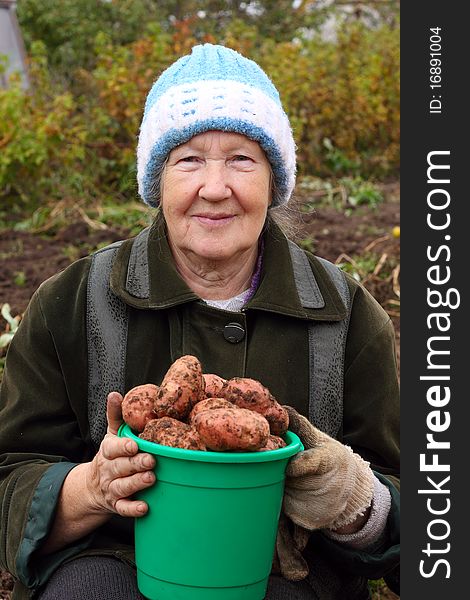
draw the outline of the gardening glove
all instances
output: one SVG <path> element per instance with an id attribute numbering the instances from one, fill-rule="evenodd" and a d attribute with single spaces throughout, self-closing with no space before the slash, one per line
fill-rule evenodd
<path id="1" fill-rule="evenodd" d="M 291 581 L 299 581 L 306 578 L 309 572 L 309 568 L 307 563 L 302 554 L 308 542 L 310 532 L 296 525 L 289 520 L 282 511 L 279 519 L 272 573 L 280 573 L 287 579 Z"/>
<path id="2" fill-rule="evenodd" d="M 296 524 L 310 531 L 325 528 L 336 529 L 351 523 L 369 507 L 373 497 L 374 477 L 368 463 L 346 446 L 314 427 L 310 422 L 291 407 L 286 407 L 289 414 L 289 429 L 299 436 L 304 446 L 305 450 L 297 454 L 287 465 L 283 508 L 286 515 Z"/>
<path id="3" fill-rule="evenodd" d="M 292 521 L 293 527 L 286 527 L 284 522 L 280 521 L 276 546 L 281 572 L 288 579 L 297 578 L 304 572 L 308 573 L 308 566 L 299 559 L 308 539 L 306 533 L 318 529 L 336 529 L 351 523 L 371 505 L 374 489 L 374 477 L 368 463 L 346 446 L 322 432 L 291 407 L 285 406 L 289 416 L 289 430 L 297 434 L 301 440 L 305 449 L 292 458 L 287 466 L 283 504 L 282 508 L 285 516 Z"/>

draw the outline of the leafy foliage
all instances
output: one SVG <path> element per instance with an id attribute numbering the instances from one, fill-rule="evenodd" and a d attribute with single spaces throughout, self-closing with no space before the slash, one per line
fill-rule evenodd
<path id="1" fill-rule="evenodd" d="M 97 58 L 93 46 L 96 35 L 101 32 L 106 33 L 116 45 L 128 44 L 137 39 L 141 34 L 146 23 L 158 17 L 158 4 L 149 0 L 115 1 L 93 0 L 24 0 L 19 0 L 17 10 L 18 20 L 24 35 L 26 47 L 31 50 L 34 41 L 41 41 L 45 47 L 49 63 L 56 73 L 66 79 L 72 78 L 74 70 L 79 67 L 88 69 L 93 67 Z"/>
<path id="2" fill-rule="evenodd" d="M 34 41 L 40 40 L 45 44 L 49 62 L 56 72 L 69 80 L 74 69 L 79 67 L 90 69 L 94 67 L 97 57 L 93 49 L 93 43 L 97 33 L 104 32 L 115 45 L 126 45 L 145 35 L 147 28 L 159 24 L 165 31 L 190 24 L 193 41 L 213 41 L 224 36 L 224 32 L 232 28 L 234 21 L 240 21 L 257 32 L 255 43 L 266 37 L 280 41 L 292 40 L 302 29 L 319 27 L 331 11 L 325 7 L 319 9 L 318 2 L 308 1 L 294 2 L 290 0 L 266 1 L 206 0 L 202 2 L 191 0 L 51 0 L 46 3 L 42 0 L 18 0 L 18 21 L 24 32 L 25 42 L 28 50 Z"/>
<path id="3" fill-rule="evenodd" d="M 77 164 L 85 158 L 83 143 L 87 135 L 86 124 L 78 112 L 77 101 L 69 91 L 62 89 L 55 89 L 51 84 L 43 46 L 39 41 L 33 45 L 30 72 L 31 79 L 34 83 L 34 91 L 31 95 L 22 89 L 20 79 L 13 77 L 7 90 L 0 90 L 0 146 L 2 150 L 0 154 L 0 189 L 7 193 L 12 190 L 23 199 L 29 198 L 30 189 L 54 195 L 63 192 L 65 185 L 72 185 L 78 174 L 70 175 Z M 49 185 L 44 186 L 45 179 Z"/>
<path id="4" fill-rule="evenodd" d="M 29 45 L 31 92 L 24 92 L 18 80 L 12 80 L 8 89 L 0 91 L 0 197 L 13 206 L 20 199 L 34 209 L 61 201 L 71 208 L 110 200 L 127 202 L 136 198 L 135 145 L 146 95 L 157 75 L 199 41 L 213 41 L 233 48 L 260 63 L 275 83 L 292 124 L 298 151 L 298 167 L 300 176 L 330 177 L 355 180 L 354 189 L 363 178 L 383 178 L 397 173 L 399 161 L 399 38 L 397 29 L 384 23 L 372 28 L 355 18 L 339 18 L 334 36 L 319 35 L 318 29 L 326 14 L 312 10 L 313 2 L 298 2 L 288 10 L 288 2 L 182 2 L 122 1 L 52 0 L 46 5 L 38 0 L 22 0 L 17 10 Z M 373 190 L 363 188 L 356 203 L 374 203 Z M 283 27 L 275 29 L 276 18 Z"/>

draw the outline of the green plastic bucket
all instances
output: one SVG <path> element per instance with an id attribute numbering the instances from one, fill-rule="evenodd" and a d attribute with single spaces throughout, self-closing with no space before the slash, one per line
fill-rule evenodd
<path id="1" fill-rule="evenodd" d="M 143 440 L 134 434 L 128 425 L 122 425 L 117 435 L 134 439 L 141 450 L 157 456 L 155 471 L 156 483 L 136 496 L 148 503 L 149 509 L 145 516 L 135 519 L 135 544 L 138 588 L 149 600 L 262 600 L 265 595 L 273 557 L 284 488 L 285 470 L 289 459 L 303 448 L 299 438 L 289 430 L 285 435 L 286 447 L 264 452 L 234 453 L 188 450 L 164 446 Z"/>

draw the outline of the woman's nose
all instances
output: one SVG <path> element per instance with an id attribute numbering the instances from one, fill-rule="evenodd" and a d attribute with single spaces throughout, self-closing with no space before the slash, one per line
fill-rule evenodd
<path id="1" fill-rule="evenodd" d="M 225 199 L 231 196 L 232 192 L 228 179 L 225 164 L 213 161 L 215 162 L 208 162 L 204 167 L 201 185 L 199 189 L 199 196 L 209 201 L 217 201 Z"/>

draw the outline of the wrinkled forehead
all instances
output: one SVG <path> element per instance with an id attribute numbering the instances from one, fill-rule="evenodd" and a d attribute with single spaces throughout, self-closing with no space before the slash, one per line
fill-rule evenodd
<path id="1" fill-rule="evenodd" d="M 251 139 L 245 135 L 234 132 L 228 132 L 213 130 L 196 135 L 184 143 L 179 145 L 170 152 L 170 156 L 192 150 L 206 154 L 215 153 L 225 154 L 246 152 L 267 160 L 265 153 L 258 142 Z"/>

